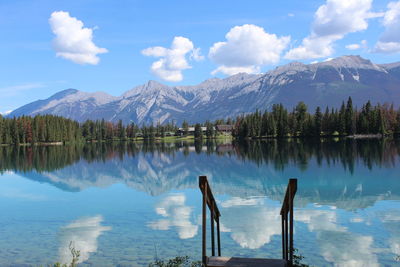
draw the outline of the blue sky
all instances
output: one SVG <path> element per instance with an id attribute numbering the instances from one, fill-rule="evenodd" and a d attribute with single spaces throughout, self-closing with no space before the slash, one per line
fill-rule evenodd
<path id="1" fill-rule="evenodd" d="M 75 0 L 65 1 L 43 0 L 0 0 L 0 112 L 11 110 L 34 100 L 46 98 L 62 89 L 73 88 L 88 92 L 103 91 L 116 96 L 149 80 L 155 80 L 172 85 L 195 84 L 212 77 L 222 77 L 239 72 L 259 73 L 294 60 L 309 63 L 343 55 L 356 54 L 380 63 L 400 61 L 400 1 L 356 0 L 258 1 L 254 0 L 240 1 L 125 1 Z"/>

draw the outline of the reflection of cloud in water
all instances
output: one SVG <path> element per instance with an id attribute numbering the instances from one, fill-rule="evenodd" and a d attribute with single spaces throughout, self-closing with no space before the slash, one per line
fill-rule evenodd
<path id="1" fill-rule="evenodd" d="M 389 239 L 389 244 L 391 252 L 397 256 L 400 255 L 400 210 L 389 210 L 384 213 L 381 219 L 385 227 L 390 233 L 391 237 Z"/>
<path id="2" fill-rule="evenodd" d="M 360 223 L 364 222 L 364 219 L 359 217 L 353 217 L 355 218 L 351 218 L 350 221 L 350 222 L 355 223 Z"/>
<path id="3" fill-rule="evenodd" d="M 337 213 L 333 210 L 295 210 L 295 220 L 306 223 L 310 232 L 319 231 L 323 230 L 328 231 L 344 231 L 345 228 L 336 224 L 337 218 Z"/>
<path id="4" fill-rule="evenodd" d="M 63 263 L 71 263 L 72 257 L 69 247 L 71 241 L 73 246 L 77 251 L 80 251 L 79 263 L 83 262 L 89 259 L 90 253 L 96 252 L 98 246 L 97 242 L 97 238 L 102 234 L 102 232 L 111 230 L 111 227 L 106 226 L 102 226 L 101 223 L 103 220 L 102 216 L 99 215 L 91 217 L 87 217 L 76 220 L 61 229 L 60 234 L 61 245 L 59 249 L 60 261 Z"/>
<path id="5" fill-rule="evenodd" d="M 230 231 L 232 239 L 238 243 L 242 248 L 257 249 L 270 242 L 273 235 L 281 235 L 281 230 L 280 207 L 266 206 L 265 207 L 263 198 L 244 198 L 235 197 L 222 202 L 221 207 L 225 208 L 222 212 L 224 217 L 220 217 L 224 224 L 224 228 Z"/>
<path id="6" fill-rule="evenodd" d="M 316 234 L 321 253 L 325 260 L 332 263 L 336 266 L 378 266 L 377 258 L 372 247 L 373 241 L 372 236 L 365 236 L 348 232 L 346 227 L 341 226 L 337 224 L 337 211 L 329 206 L 329 210 L 297 210 L 295 213 L 295 217 L 296 221 L 302 222 L 307 224 L 309 231 L 317 233 Z"/>
<path id="7" fill-rule="evenodd" d="M 184 239 L 192 238 L 197 234 L 198 230 L 198 225 L 192 224 L 190 218 L 193 208 L 185 205 L 186 196 L 182 193 L 177 194 L 171 194 L 164 198 L 161 202 L 156 205 L 156 213 L 166 218 L 155 221 L 149 223 L 148 226 L 155 230 L 167 230 L 171 227 L 176 227 L 178 230 L 179 238 Z"/>
<path id="8" fill-rule="evenodd" d="M 248 206 L 263 205 L 263 202 L 264 204 L 263 198 L 248 198 L 232 197 L 231 199 L 221 202 L 221 207 L 226 208 L 227 208 L 235 206 Z"/>
<path id="9" fill-rule="evenodd" d="M 322 255 L 328 262 L 332 262 L 336 266 L 350 267 L 351 266 L 378 266 L 377 257 L 374 253 L 372 246 L 373 240 L 372 236 L 365 236 L 354 234 L 348 232 L 332 231 L 322 231 L 317 234 Z"/>

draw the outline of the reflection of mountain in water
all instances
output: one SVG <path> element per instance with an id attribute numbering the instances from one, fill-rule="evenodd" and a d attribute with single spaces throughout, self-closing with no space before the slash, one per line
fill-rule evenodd
<path id="1" fill-rule="evenodd" d="M 348 209 L 365 208 L 380 199 L 400 199 L 400 186 L 398 174 L 399 146 L 395 141 L 364 140 L 352 141 L 307 143 L 296 140 L 289 142 L 252 142 L 241 144 L 218 146 L 212 143 L 190 146 L 184 143 L 174 144 L 130 144 L 110 145 L 102 144 L 77 147 L 56 147 L 54 152 L 51 148 L 26 150 L 2 152 L 3 156 L 9 153 L 16 159 L 13 164 L 0 163 L 3 170 L 15 170 L 20 174 L 31 179 L 52 184 L 64 190 L 80 191 L 90 187 L 106 187 L 116 183 L 123 183 L 134 189 L 156 195 L 175 189 L 197 188 L 197 178 L 200 174 L 209 176 L 214 190 L 217 194 L 225 194 L 241 197 L 264 195 L 271 199 L 282 200 L 288 177 L 299 177 L 299 188 L 296 202 L 304 205 L 311 202 L 332 205 Z M 22 167 L 17 165 L 24 160 L 34 163 L 30 166 L 25 163 Z M 71 165 L 61 168 L 63 158 Z"/>

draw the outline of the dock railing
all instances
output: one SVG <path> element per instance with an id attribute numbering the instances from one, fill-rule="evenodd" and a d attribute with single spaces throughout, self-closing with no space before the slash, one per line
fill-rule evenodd
<path id="1" fill-rule="evenodd" d="M 210 210 L 211 232 L 211 248 L 212 256 L 215 256 L 215 221 L 217 225 L 217 228 L 218 256 L 221 256 L 220 229 L 220 213 L 206 176 L 199 176 L 199 186 L 202 193 L 202 260 L 203 266 L 207 266 L 207 259 L 206 233 L 207 219 L 207 206 Z M 294 250 L 293 245 L 293 232 L 294 228 L 293 221 L 293 204 L 295 195 L 297 191 L 297 179 L 293 178 L 289 180 L 289 181 L 280 213 L 282 220 L 282 257 L 291 267 L 293 264 L 293 254 Z"/>
<path id="2" fill-rule="evenodd" d="M 286 191 L 280 214 L 282 223 L 282 255 L 283 259 L 289 262 L 290 266 L 293 264 L 293 254 L 294 250 L 293 245 L 293 215 L 294 217 L 293 210 L 293 202 L 295 195 L 297 191 L 297 179 L 293 178 L 289 180 L 289 182 Z"/>
<path id="3" fill-rule="evenodd" d="M 211 250 L 212 256 L 215 256 L 215 226 L 214 222 L 216 222 L 217 228 L 218 256 L 221 256 L 220 231 L 220 223 L 219 218 L 221 215 L 218 208 L 210 187 L 206 176 L 199 176 L 199 186 L 202 193 L 203 200 L 202 203 L 202 258 L 203 266 L 207 266 L 206 235 L 207 205 L 210 211 L 211 231 Z"/>

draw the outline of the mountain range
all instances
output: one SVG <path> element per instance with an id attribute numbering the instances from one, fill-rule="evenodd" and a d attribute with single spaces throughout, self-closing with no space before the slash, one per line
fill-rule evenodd
<path id="1" fill-rule="evenodd" d="M 88 93 L 73 89 L 68 89 L 57 93 L 46 99 L 33 102 L 14 110 L 8 116 L 15 116 L 45 114 L 59 115 L 79 121 L 102 119 L 114 122 L 121 120 L 125 123 L 133 122 L 139 124 L 174 122 L 180 124 L 184 120 L 192 123 L 231 117 L 257 110 L 270 109 L 273 104 L 281 103 L 290 110 L 300 101 L 304 101 L 312 112 L 318 106 L 323 108 L 327 106 L 337 108 L 351 96 L 354 104 L 359 107 L 369 100 L 373 103 L 393 103 L 398 107 L 400 102 L 400 62 L 387 64 L 376 64 L 359 56 L 349 55 L 340 57 L 323 62 L 311 64 L 305 64 L 298 62 L 293 62 L 262 74 L 251 74 L 241 73 L 223 79 L 213 78 L 193 86 L 168 86 L 155 81 L 151 81 L 126 92 L 120 96 L 113 96 L 103 92 Z"/>

